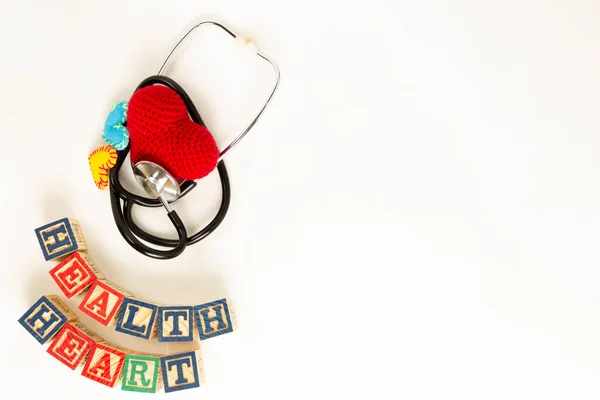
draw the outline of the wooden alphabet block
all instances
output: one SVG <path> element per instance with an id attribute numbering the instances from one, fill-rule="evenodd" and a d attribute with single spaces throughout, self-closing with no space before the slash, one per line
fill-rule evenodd
<path id="1" fill-rule="evenodd" d="M 194 307 L 194 315 L 199 335 L 200 340 L 204 340 L 227 333 L 234 331 L 234 319 L 230 310 L 227 299 L 222 299 L 215 301 L 200 305 Z"/>
<path id="2" fill-rule="evenodd" d="M 160 373 L 160 357 L 156 356 L 133 353 L 126 356 L 124 364 L 124 372 L 121 389 L 127 391 L 154 393 L 161 389 L 162 385 L 162 376 Z"/>
<path id="3" fill-rule="evenodd" d="M 95 280 L 80 304 L 79 309 L 84 313 L 102 324 L 106 326 L 110 326 L 116 323 L 120 308 L 125 297 L 132 295 L 116 285 L 105 280 Z"/>
<path id="4" fill-rule="evenodd" d="M 54 337 L 63 326 L 69 321 L 75 321 L 78 317 L 57 295 L 46 295 L 37 300 L 33 306 L 19 319 L 19 323 L 41 344 L 44 344 Z"/>
<path id="5" fill-rule="evenodd" d="M 173 306 L 169 307 L 158 307 L 158 342 L 189 342 L 194 340 L 195 326 L 193 322 L 193 307 L 189 306 Z"/>
<path id="6" fill-rule="evenodd" d="M 83 376 L 112 388 L 120 381 L 123 375 L 123 368 L 126 355 L 131 351 L 105 342 L 94 344 L 86 361 L 82 371 Z"/>
<path id="7" fill-rule="evenodd" d="M 87 254 L 82 252 L 75 252 L 69 256 L 49 271 L 50 275 L 66 297 L 70 299 L 75 296 L 83 295 L 86 289 L 90 287 L 95 280 L 104 278 L 99 269 Z"/>
<path id="8" fill-rule="evenodd" d="M 36 229 L 35 232 L 45 259 L 47 261 L 61 258 L 75 251 L 87 249 L 86 243 L 77 220 L 70 218 L 64 218 L 45 225 Z"/>
<path id="9" fill-rule="evenodd" d="M 123 300 L 116 328 L 117 331 L 146 339 L 156 337 L 157 333 L 157 305 L 128 297 Z"/>
<path id="10" fill-rule="evenodd" d="M 47 350 L 48 353 L 73 370 L 84 363 L 86 357 L 95 344 L 104 341 L 101 337 L 79 322 L 67 322 L 59 332 Z"/>
<path id="11" fill-rule="evenodd" d="M 202 355 L 200 350 L 193 351 L 165 356 L 161 358 L 161 371 L 163 379 L 165 393 L 198 387 L 203 383 L 204 377 L 203 362 Z"/>

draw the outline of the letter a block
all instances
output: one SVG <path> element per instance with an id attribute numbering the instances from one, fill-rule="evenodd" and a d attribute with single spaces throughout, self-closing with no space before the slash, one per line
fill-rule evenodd
<path id="1" fill-rule="evenodd" d="M 109 387 L 114 387 L 122 376 L 124 361 L 126 356 L 129 351 L 105 342 L 97 344 L 92 348 L 82 371 L 82 376 L 86 377 Z"/>
<path id="2" fill-rule="evenodd" d="M 189 342 L 194 340 L 193 306 L 173 306 L 171 307 L 158 307 L 158 342 Z"/>
<path id="3" fill-rule="evenodd" d="M 87 248 L 85 240 L 81 232 L 80 226 L 77 220 L 70 218 L 64 218 L 38 228 L 35 231 L 40 246 L 46 261 L 57 259 L 76 251 L 86 250 Z"/>
<path id="4" fill-rule="evenodd" d="M 47 350 L 48 353 L 73 370 L 83 364 L 85 358 L 95 344 L 103 341 L 103 339 L 81 323 L 76 321 L 67 324 L 60 330 L 56 337 Z"/>
<path id="5" fill-rule="evenodd" d="M 141 338 L 148 339 L 157 335 L 157 305 L 128 297 L 123 300 L 116 328 L 117 331 Z"/>
<path id="6" fill-rule="evenodd" d="M 162 380 L 159 373 L 160 365 L 160 358 L 136 354 L 129 354 L 125 357 L 123 378 L 121 388 L 125 391 L 129 391 L 153 393 L 160 389 Z"/>
<path id="7" fill-rule="evenodd" d="M 57 265 L 49 271 L 52 278 L 56 283 L 66 297 L 70 298 L 84 294 L 86 289 L 97 279 L 103 279 L 103 276 L 98 268 L 87 254 L 80 252 L 75 252 Z"/>
<path id="8" fill-rule="evenodd" d="M 202 358 L 200 350 L 166 356 L 161 358 L 161 370 L 163 378 L 165 392 L 171 392 L 198 387 L 203 379 L 204 375 L 202 364 Z"/>
<path id="9" fill-rule="evenodd" d="M 110 326 L 115 323 L 122 303 L 125 297 L 131 295 L 116 285 L 104 280 L 96 280 L 83 299 L 79 306 L 80 310 L 87 315 L 106 326 Z"/>
<path id="10" fill-rule="evenodd" d="M 63 326 L 69 321 L 75 321 L 77 316 L 57 295 L 47 295 L 41 297 L 18 321 L 40 344 L 44 344 L 54 337 Z"/>
<path id="11" fill-rule="evenodd" d="M 227 300 L 227 298 L 200 305 L 194 307 L 194 311 L 196 323 L 198 329 L 200 340 L 204 340 L 227 333 L 234 331 L 233 320 Z"/>

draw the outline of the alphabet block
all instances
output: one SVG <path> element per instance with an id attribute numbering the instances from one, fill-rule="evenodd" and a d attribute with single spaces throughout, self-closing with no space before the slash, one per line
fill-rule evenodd
<path id="1" fill-rule="evenodd" d="M 194 314 L 200 340 L 204 340 L 227 333 L 232 332 L 234 329 L 232 314 L 229 307 L 227 299 L 223 299 L 200 305 L 194 307 Z"/>
<path id="2" fill-rule="evenodd" d="M 124 299 L 119 316 L 116 328 L 117 331 L 141 338 L 148 339 L 157 335 L 157 305 L 128 297 Z"/>
<path id="3" fill-rule="evenodd" d="M 54 337 L 63 326 L 69 321 L 75 321 L 78 317 L 57 295 L 46 295 L 37 300 L 33 306 L 19 319 L 19 323 L 41 344 L 44 344 Z"/>
<path id="4" fill-rule="evenodd" d="M 79 309 L 84 313 L 102 324 L 106 326 L 110 326 L 116 323 L 120 308 L 125 297 L 132 295 L 116 285 L 105 280 L 95 280 L 91 287 L 79 305 Z"/>
<path id="5" fill-rule="evenodd" d="M 200 350 L 193 351 L 165 356 L 161 358 L 161 370 L 163 378 L 165 392 L 171 392 L 198 387 L 203 383 L 204 375 L 202 355 Z"/>
<path id="6" fill-rule="evenodd" d="M 129 391 L 153 393 L 157 392 L 162 386 L 162 376 L 160 373 L 160 357 L 133 353 L 126 356 L 124 364 L 124 372 L 121 389 L 125 391 Z"/>
<path id="7" fill-rule="evenodd" d="M 66 324 L 59 332 L 47 350 L 48 353 L 73 370 L 82 365 L 90 351 L 95 344 L 104 341 L 101 337 L 79 322 L 75 321 Z"/>
<path id="8" fill-rule="evenodd" d="M 195 332 L 193 320 L 193 307 L 189 306 L 174 306 L 170 307 L 158 307 L 158 342 L 186 342 L 193 341 Z"/>
<path id="9" fill-rule="evenodd" d="M 49 271 L 50 275 L 66 297 L 70 299 L 75 296 L 83 295 L 96 279 L 104 279 L 99 269 L 87 254 L 82 252 L 75 252 L 57 265 Z"/>
<path id="10" fill-rule="evenodd" d="M 64 218 L 45 225 L 36 229 L 35 232 L 45 259 L 47 261 L 58 259 L 78 250 L 87 250 L 86 243 L 77 220 L 70 218 Z"/>
<path id="11" fill-rule="evenodd" d="M 123 367 L 125 358 L 129 350 L 105 342 L 94 344 L 86 361 L 82 371 L 83 376 L 112 388 L 120 381 L 123 375 Z"/>

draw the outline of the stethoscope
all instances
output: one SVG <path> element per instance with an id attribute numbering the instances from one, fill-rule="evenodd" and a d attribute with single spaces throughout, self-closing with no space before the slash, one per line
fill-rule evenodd
<path id="1" fill-rule="evenodd" d="M 183 222 L 170 204 L 184 197 L 197 185 L 196 181 L 188 181 L 178 182 L 164 167 L 150 161 L 140 161 L 132 166 L 136 180 L 150 197 L 139 196 L 125 189 L 119 179 L 119 172 L 129 152 L 129 147 L 119 152 L 116 164 L 110 171 L 110 193 L 112 213 L 119 232 L 130 246 L 146 256 L 158 259 L 169 259 L 179 256 L 188 246 L 199 242 L 216 230 L 226 216 L 230 202 L 230 184 L 228 174 L 223 159 L 245 136 L 256 123 L 270 102 L 279 84 L 280 74 L 277 64 L 256 47 L 256 54 L 271 65 L 275 72 L 275 83 L 267 99 L 251 123 L 220 152 L 216 169 L 219 174 L 222 192 L 221 204 L 214 218 L 204 228 L 189 237 Z M 198 124 L 205 125 L 198 111 L 190 98 L 181 86 L 172 79 L 161 75 L 177 49 L 190 35 L 194 30 L 204 25 L 212 25 L 222 29 L 235 39 L 239 36 L 222 24 L 214 21 L 203 21 L 192 27 L 171 50 L 156 75 L 146 79 L 138 85 L 137 90 L 150 85 L 163 85 L 175 91 L 184 102 L 191 119 Z M 132 216 L 133 205 L 147 207 L 164 207 L 177 233 L 178 239 L 163 238 L 144 231 L 134 220 Z M 242 38 L 243 45 L 252 45 L 248 38 Z M 162 250 L 152 247 L 147 244 L 166 249 Z"/>

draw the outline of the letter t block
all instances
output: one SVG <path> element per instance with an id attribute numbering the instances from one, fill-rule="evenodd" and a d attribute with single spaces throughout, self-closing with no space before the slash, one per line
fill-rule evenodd
<path id="1" fill-rule="evenodd" d="M 171 306 L 167 307 L 158 307 L 158 342 L 189 342 L 194 341 L 195 332 L 195 328 L 193 320 L 193 307 L 189 306 Z"/>
<path id="2" fill-rule="evenodd" d="M 193 351 L 165 356 L 161 358 L 161 370 L 163 379 L 165 393 L 198 387 L 203 383 L 204 375 L 202 355 L 200 350 Z"/>
<path id="3" fill-rule="evenodd" d="M 47 261 L 58 259 L 67 255 L 75 251 L 82 251 L 87 249 L 86 243 L 77 220 L 70 218 L 64 218 L 45 225 L 36 229 L 35 232 L 45 259 Z"/>

